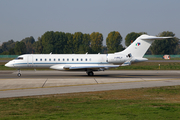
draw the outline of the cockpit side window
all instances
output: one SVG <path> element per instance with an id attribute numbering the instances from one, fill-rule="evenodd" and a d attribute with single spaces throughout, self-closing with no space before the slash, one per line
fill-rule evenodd
<path id="1" fill-rule="evenodd" d="M 18 57 L 14 60 L 23 60 L 23 57 Z"/>

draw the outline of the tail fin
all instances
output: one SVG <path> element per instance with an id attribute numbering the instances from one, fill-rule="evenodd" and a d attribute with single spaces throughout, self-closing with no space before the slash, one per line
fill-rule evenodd
<path id="1" fill-rule="evenodd" d="M 131 53 L 133 57 L 140 57 L 142 58 L 146 52 L 153 42 L 155 40 L 160 40 L 169 38 L 173 38 L 171 37 L 160 37 L 145 35 L 146 34 L 139 36 L 131 45 L 127 47 L 124 51 L 115 53 L 115 54 L 119 54 L 119 53 L 127 55 L 127 54 Z"/>

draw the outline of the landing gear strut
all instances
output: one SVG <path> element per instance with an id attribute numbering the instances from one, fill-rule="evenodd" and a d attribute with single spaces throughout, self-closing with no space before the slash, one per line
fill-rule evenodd
<path id="1" fill-rule="evenodd" d="M 17 76 L 20 77 L 21 77 L 20 69 L 18 69 L 18 73 Z"/>
<path id="2" fill-rule="evenodd" d="M 88 73 L 87 71 L 88 76 L 93 76 L 94 75 L 93 71 L 89 71 Z"/>

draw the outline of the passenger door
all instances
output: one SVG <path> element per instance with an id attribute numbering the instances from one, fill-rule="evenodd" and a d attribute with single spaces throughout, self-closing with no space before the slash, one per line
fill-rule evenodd
<path id="1" fill-rule="evenodd" d="M 33 67 L 33 55 L 28 55 L 27 58 L 27 67 Z"/>

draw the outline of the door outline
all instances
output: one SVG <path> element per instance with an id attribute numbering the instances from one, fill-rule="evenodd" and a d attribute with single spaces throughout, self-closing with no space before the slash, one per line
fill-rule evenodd
<path id="1" fill-rule="evenodd" d="M 28 55 L 27 60 L 27 66 L 29 67 L 33 67 L 33 55 Z"/>

